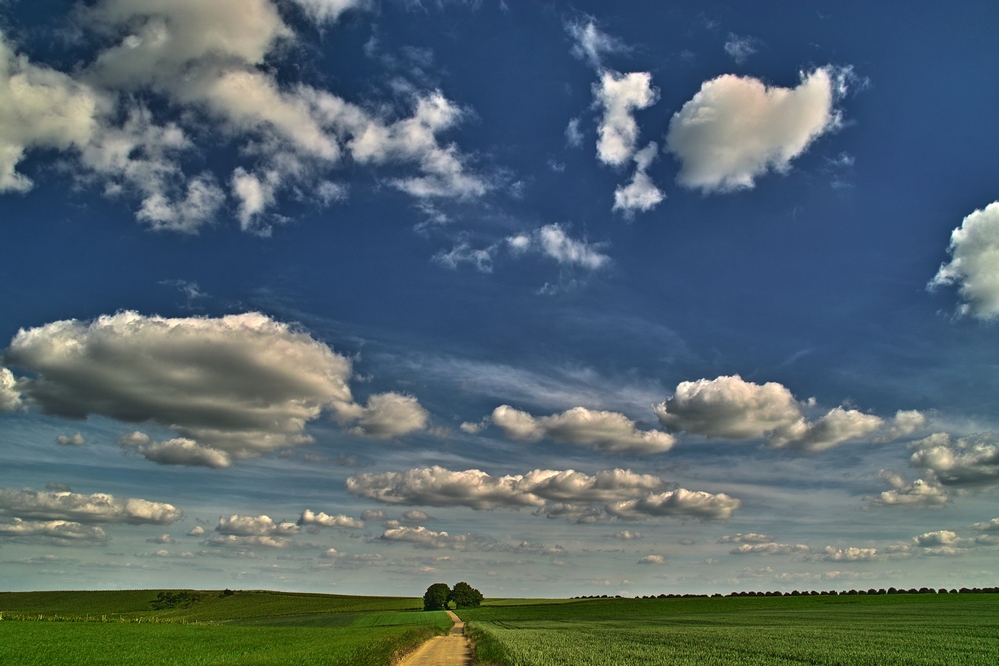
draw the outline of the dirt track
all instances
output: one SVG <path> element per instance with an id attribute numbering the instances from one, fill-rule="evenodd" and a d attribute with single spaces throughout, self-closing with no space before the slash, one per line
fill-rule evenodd
<path id="1" fill-rule="evenodd" d="M 449 635 L 432 638 L 402 660 L 398 666 L 466 666 L 471 663 L 471 649 L 469 641 L 464 635 L 464 624 L 458 616 L 451 611 L 447 611 L 454 623 Z"/>

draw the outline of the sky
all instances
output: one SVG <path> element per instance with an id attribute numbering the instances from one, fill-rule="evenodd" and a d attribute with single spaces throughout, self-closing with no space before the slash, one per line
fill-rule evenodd
<path id="1" fill-rule="evenodd" d="M 978 587 L 999 585 L 999 328 L 999 123 L 999 7 L 994 3 L 673 2 L 328 0 L 4 0 L 0 13 L 0 589 L 230 588 L 419 596 L 431 583 L 468 581 L 488 598 L 900 587 Z"/>

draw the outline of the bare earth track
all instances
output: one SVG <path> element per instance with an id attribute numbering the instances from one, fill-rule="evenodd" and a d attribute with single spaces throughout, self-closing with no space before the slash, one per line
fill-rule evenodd
<path id="1" fill-rule="evenodd" d="M 432 638 L 399 662 L 398 666 L 468 666 L 471 662 L 471 646 L 464 634 L 464 622 L 453 612 L 447 611 L 449 615 L 455 624 L 447 636 L 440 636 Z"/>

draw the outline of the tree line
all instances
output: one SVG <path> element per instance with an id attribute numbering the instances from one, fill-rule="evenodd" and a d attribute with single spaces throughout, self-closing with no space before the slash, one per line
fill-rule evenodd
<path id="1" fill-rule="evenodd" d="M 458 582 L 453 589 L 444 583 L 436 583 L 430 586 L 424 595 L 424 610 L 431 611 L 448 609 L 450 603 L 454 603 L 456 609 L 480 606 L 483 596 L 480 591 L 472 587 L 467 582 Z"/>

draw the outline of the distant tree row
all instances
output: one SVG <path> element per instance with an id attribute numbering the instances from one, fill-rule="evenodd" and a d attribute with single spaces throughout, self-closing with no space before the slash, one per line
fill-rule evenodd
<path id="1" fill-rule="evenodd" d="M 822 591 L 802 591 L 794 590 L 790 592 L 772 591 L 763 592 L 751 591 L 732 592 L 726 595 L 715 593 L 710 595 L 704 594 L 666 594 L 639 596 L 634 598 L 651 599 L 694 598 L 721 597 L 725 596 L 729 597 L 766 596 L 770 597 L 787 596 L 817 596 L 828 595 L 832 596 L 859 595 L 910 594 L 963 594 L 986 593 L 999 594 L 999 587 L 947 589 L 943 588 L 936 589 L 924 587 L 920 588 L 900 589 L 890 587 L 877 589 L 838 591 L 834 590 Z M 575 599 L 622 598 L 620 594 L 611 596 L 605 595 L 595 595 L 571 597 Z"/>
<path id="2" fill-rule="evenodd" d="M 465 582 L 458 582 L 452 590 L 446 583 L 435 583 L 428 588 L 423 598 L 424 602 L 424 610 L 444 610 L 448 608 L 449 603 L 454 603 L 456 609 L 480 606 L 484 596 L 476 589 Z"/>

